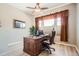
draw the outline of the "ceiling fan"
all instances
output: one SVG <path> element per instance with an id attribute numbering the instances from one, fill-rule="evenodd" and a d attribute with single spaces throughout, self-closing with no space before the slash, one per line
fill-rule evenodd
<path id="1" fill-rule="evenodd" d="M 38 12 L 39 11 L 49 9 L 46 7 L 40 7 L 40 3 L 36 3 L 35 7 L 27 7 L 25 8 L 34 9 L 34 11 Z"/>

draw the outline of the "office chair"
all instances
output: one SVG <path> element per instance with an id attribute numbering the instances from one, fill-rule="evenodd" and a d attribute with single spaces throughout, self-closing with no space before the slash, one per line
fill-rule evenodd
<path id="1" fill-rule="evenodd" d="M 52 36 L 50 38 L 49 43 L 48 43 L 44 41 L 42 43 L 43 50 L 48 50 L 50 54 L 52 54 L 51 51 L 52 48 L 55 52 L 55 49 L 50 47 L 49 45 L 52 45 L 54 43 L 54 39 L 56 32 L 54 31 L 52 31 Z"/>
<path id="2" fill-rule="evenodd" d="M 53 44 L 55 44 L 54 40 L 56 33 L 56 31 L 52 31 L 52 36 L 50 36 L 50 45 Z"/>

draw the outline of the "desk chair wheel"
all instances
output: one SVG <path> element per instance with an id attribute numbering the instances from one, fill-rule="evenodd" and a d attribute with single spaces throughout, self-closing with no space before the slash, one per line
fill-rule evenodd
<path id="1" fill-rule="evenodd" d="M 52 54 L 51 50 L 48 50 L 50 55 L 51 54 Z M 55 52 L 55 49 L 54 48 L 50 48 L 53 49 Z"/>
<path id="2" fill-rule="evenodd" d="M 54 48 L 50 48 L 53 49 L 55 52 L 55 49 Z"/>

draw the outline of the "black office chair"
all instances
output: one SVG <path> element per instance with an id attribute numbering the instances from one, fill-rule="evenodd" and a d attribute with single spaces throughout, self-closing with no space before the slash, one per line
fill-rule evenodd
<path id="1" fill-rule="evenodd" d="M 44 41 L 42 43 L 43 50 L 48 50 L 50 54 L 52 54 L 51 51 L 52 48 L 55 52 L 55 49 L 50 47 L 49 45 L 52 45 L 54 43 L 54 39 L 56 32 L 54 31 L 52 31 L 52 36 L 50 38 L 49 43 L 48 43 Z"/>
<path id="2" fill-rule="evenodd" d="M 52 31 L 52 36 L 50 36 L 50 45 L 53 44 L 55 44 L 54 40 L 56 33 L 56 31 Z"/>

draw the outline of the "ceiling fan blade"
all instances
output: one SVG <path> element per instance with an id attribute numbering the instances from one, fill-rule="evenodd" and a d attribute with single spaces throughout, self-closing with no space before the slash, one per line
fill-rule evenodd
<path id="1" fill-rule="evenodd" d="M 30 7 L 25 7 L 30 9 L 34 9 L 36 8 Z"/>
<path id="2" fill-rule="evenodd" d="M 43 8 L 39 8 L 43 10 L 48 9 L 49 8 L 45 7 Z"/>

